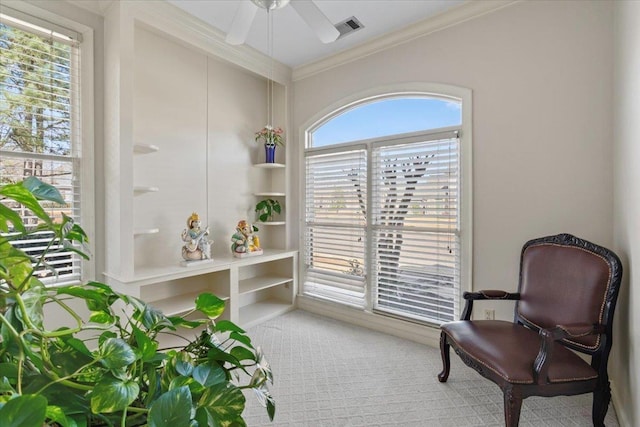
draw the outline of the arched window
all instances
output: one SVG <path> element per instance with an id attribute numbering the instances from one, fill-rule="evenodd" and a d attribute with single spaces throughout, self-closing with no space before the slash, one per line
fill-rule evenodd
<path id="1" fill-rule="evenodd" d="M 379 313 L 437 324 L 458 318 L 461 270 L 461 134 L 463 126 L 463 100 L 452 96 L 413 93 L 382 95 L 346 104 L 309 127 L 305 152 L 305 194 L 303 244 L 305 264 L 302 289 L 304 294 L 371 310 Z"/>
<path id="2" fill-rule="evenodd" d="M 361 140 L 461 125 L 461 104 L 459 100 L 429 97 L 408 97 L 387 98 L 357 105 L 342 112 L 323 123 L 312 132 L 311 147 L 321 147 L 345 142 Z"/>

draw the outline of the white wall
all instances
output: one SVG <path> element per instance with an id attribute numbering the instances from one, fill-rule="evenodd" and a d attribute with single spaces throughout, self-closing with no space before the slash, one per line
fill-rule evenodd
<path id="1" fill-rule="evenodd" d="M 617 1 L 615 8 L 615 83 L 613 111 L 614 121 L 614 248 L 623 261 L 625 270 L 615 320 L 613 349 L 609 366 L 617 401 L 618 416 L 624 426 L 640 426 L 640 309 L 640 279 L 637 274 L 640 269 L 640 148 L 638 137 L 640 125 L 640 3 L 635 1 Z"/>
<path id="2" fill-rule="evenodd" d="M 186 220 L 195 210 L 204 224 L 210 226 L 214 257 L 230 254 L 230 238 L 238 221 L 242 219 L 253 221 L 256 198 L 253 194 L 265 178 L 265 171 L 252 168 L 252 164 L 263 161 L 258 152 L 261 147 L 254 140 L 254 134 L 266 121 L 266 84 L 265 79 L 233 65 L 211 58 L 198 50 L 189 48 L 168 36 L 137 26 L 135 32 L 135 63 L 133 132 L 135 143 L 153 144 L 159 147 L 158 153 L 134 157 L 134 185 L 158 186 L 159 192 L 139 195 L 134 198 L 134 224 L 136 228 L 159 227 L 160 233 L 135 240 L 135 269 L 178 264 L 181 259 L 180 250 L 183 244 L 179 235 L 186 226 Z M 261 230 L 261 240 L 268 246 L 267 232 Z"/>
<path id="3" fill-rule="evenodd" d="M 516 290 L 520 251 L 525 240 L 555 233 L 568 232 L 606 246 L 612 245 L 612 118 L 610 114 L 612 78 L 612 4 L 608 2 L 520 2 L 503 9 L 295 82 L 293 110 L 293 129 L 298 131 L 300 126 L 317 112 L 345 97 L 372 87 L 411 82 L 435 82 L 470 88 L 473 92 L 473 225 L 474 229 L 473 288 Z M 498 318 L 512 319 L 513 305 L 496 305 Z"/>

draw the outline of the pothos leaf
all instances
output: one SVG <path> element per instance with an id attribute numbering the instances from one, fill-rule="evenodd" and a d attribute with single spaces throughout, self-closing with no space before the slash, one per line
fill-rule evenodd
<path id="1" fill-rule="evenodd" d="M 225 307 L 225 302 L 221 299 L 214 295 L 210 293 L 201 293 L 196 299 L 196 310 L 200 311 L 206 315 L 210 318 L 216 318 L 220 316 L 223 312 Z"/>
<path id="2" fill-rule="evenodd" d="M 227 425 L 227 423 L 235 421 L 240 417 L 244 409 L 246 400 L 241 390 L 229 382 L 224 382 L 213 386 L 206 389 L 198 403 L 198 407 L 204 407 L 211 418 L 220 423 L 215 425 Z"/>
<path id="3" fill-rule="evenodd" d="M 185 426 L 189 425 L 191 414 L 193 407 L 191 392 L 187 386 L 183 386 L 169 391 L 163 394 L 153 402 L 150 408 L 148 419 L 149 427 L 172 427 Z"/>
<path id="4" fill-rule="evenodd" d="M 109 413 L 119 411 L 125 408 L 135 400 L 139 393 L 139 387 L 137 383 L 131 380 L 125 381 L 108 376 L 101 379 L 91 393 L 91 410 L 95 413 Z"/>
<path id="5" fill-rule="evenodd" d="M 3 204 L 0 203 L 0 231 L 5 232 L 5 233 L 9 231 L 7 221 L 11 223 L 16 230 L 21 233 L 24 233 L 26 230 L 22 221 L 22 219 L 18 213 L 9 208 Z"/>
<path id="6" fill-rule="evenodd" d="M 136 360 L 136 355 L 132 348 L 123 340 L 119 338 L 109 338 L 103 342 L 99 349 L 99 356 L 103 365 L 109 369 L 116 369 L 128 366 Z"/>
<path id="7" fill-rule="evenodd" d="M 65 204 L 65 201 L 60 192 L 53 186 L 49 184 L 45 183 L 39 179 L 33 176 L 32 176 L 25 179 L 22 184 L 24 188 L 28 189 L 38 200 L 46 200 L 55 202 L 59 204 Z"/>
<path id="8" fill-rule="evenodd" d="M 22 395 L 8 401 L 4 405 L 0 410 L 0 425 L 4 427 L 42 427 L 45 421 L 47 402 L 46 398 L 40 395 Z"/>
<path id="9" fill-rule="evenodd" d="M 52 220 L 42 207 L 36 198 L 29 189 L 23 186 L 21 182 L 14 184 L 9 184 L 0 188 L 0 194 L 12 199 L 21 204 L 31 211 L 35 216 L 42 220 L 47 224 L 52 224 Z"/>

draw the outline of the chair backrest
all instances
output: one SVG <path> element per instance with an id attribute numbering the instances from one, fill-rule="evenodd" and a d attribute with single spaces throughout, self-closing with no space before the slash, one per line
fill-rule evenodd
<path id="1" fill-rule="evenodd" d="M 515 308 L 515 320 L 535 329 L 583 323 L 604 325 L 609 335 L 622 274 L 622 266 L 617 256 L 610 250 L 568 234 L 562 234 L 531 240 L 524 245 L 521 256 L 519 290 L 521 297 Z M 599 335 L 590 335 L 565 341 L 565 344 L 574 349 L 592 354 L 600 350 L 603 341 Z"/>

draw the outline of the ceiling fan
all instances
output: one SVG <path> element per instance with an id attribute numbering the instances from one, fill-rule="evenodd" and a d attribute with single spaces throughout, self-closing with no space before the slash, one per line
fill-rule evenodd
<path id="1" fill-rule="evenodd" d="M 322 12 L 312 0 L 242 0 L 232 23 L 231 28 L 227 34 L 226 38 L 226 42 L 233 45 L 238 45 L 244 43 L 258 8 L 262 8 L 268 11 L 279 9 L 284 7 L 290 4 L 300 16 L 312 29 L 323 43 L 330 43 L 336 40 L 341 34 L 326 16 Z"/>

